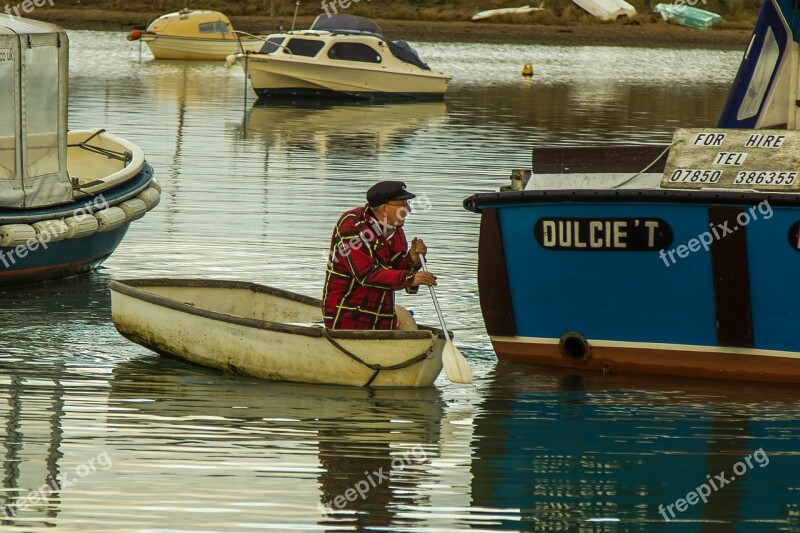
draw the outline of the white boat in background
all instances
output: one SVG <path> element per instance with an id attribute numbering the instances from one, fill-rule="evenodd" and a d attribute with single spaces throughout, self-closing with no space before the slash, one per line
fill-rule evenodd
<path id="1" fill-rule="evenodd" d="M 431 69 L 419 57 L 414 49 L 404 41 L 389 41 L 374 21 L 361 17 L 340 14 L 332 16 L 319 15 L 310 29 L 270 35 L 259 52 L 239 54 L 238 58 L 243 61 L 255 91 L 261 97 L 289 96 L 296 97 L 301 96 L 377 97 L 386 96 L 416 98 L 425 97 L 443 97 L 451 77 L 445 74 Z M 236 62 L 236 57 L 230 57 L 228 63 Z"/>
<path id="2" fill-rule="evenodd" d="M 401 319 L 408 329 L 385 331 L 363 330 L 326 330 L 322 324 L 322 304 L 318 299 L 252 283 L 201 279 L 149 279 L 111 282 L 113 321 L 118 331 L 127 338 L 158 353 L 204 366 L 270 380 L 357 386 L 396 387 L 430 387 L 441 372 L 445 337 L 442 331 L 415 325 L 409 314 Z"/>
<path id="3" fill-rule="evenodd" d="M 633 17 L 636 13 L 636 9 L 630 4 L 624 0 L 573 0 L 574 3 L 597 18 L 604 21 L 612 21 L 621 16 Z"/>
<path id="4" fill-rule="evenodd" d="M 229 18 L 220 12 L 205 10 L 184 10 L 164 15 L 149 24 L 145 31 L 133 30 L 128 36 L 128 40 L 134 41 L 139 40 L 146 43 L 156 59 L 193 60 L 225 60 L 227 56 L 245 51 L 255 51 L 262 47 L 264 38 L 234 31 Z"/>
<path id="5" fill-rule="evenodd" d="M 495 16 L 506 15 L 526 14 L 545 10 L 544 6 L 544 2 L 541 2 L 539 6 L 533 8 L 528 5 L 516 8 L 502 8 L 482 11 L 474 15 L 471 19 L 472 21 L 484 20 Z"/>

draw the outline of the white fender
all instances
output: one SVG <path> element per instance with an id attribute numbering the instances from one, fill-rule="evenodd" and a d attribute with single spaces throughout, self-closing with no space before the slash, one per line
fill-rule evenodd
<path id="1" fill-rule="evenodd" d="M 10 224 L 6 225 L 0 226 L 0 246 L 5 247 L 17 246 L 26 243 L 32 239 L 36 241 L 36 231 L 32 226 L 25 224 Z"/>
<path id="2" fill-rule="evenodd" d="M 124 211 L 127 222 L 131 222 L 142 218 L 148 211 L 146 202 L 138 198 L 134 198 L 121 203 L 118 207 Z"/>
<path id="3" fill-rule="evenodd" d="M 43 221 L 37 222 L 32 225 L 36 232 L 36 238 L 41 242 L 49 243 L 56 242 L 66 239 L 69 232 L 69 228 L 63 220 L 47 220 Z"/>
<path id="4" fill-rule="evenodd" d="M 94 216 L 97 220 L 99 225 L 97 231 L 100 232 L 110 231 L 120 227 L 126 223 L 126 215 L 124 210 L 118 207 L 110 207 L 110 208 L 99 211 L 94 214 Z"/>
<path id="5" fill-rule="evenodd" d="M 67 236 L 68 239 L 80 238 L 94 234 L 98 229 L 99 224 L 97 219 L 93 215 L 87 214 L 83 214 L 72 217 L 65 218 L 64 222 L 69 228 Z"/>

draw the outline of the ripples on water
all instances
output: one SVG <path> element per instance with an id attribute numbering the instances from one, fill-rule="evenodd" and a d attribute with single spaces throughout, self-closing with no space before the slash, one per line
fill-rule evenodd
<path id="1" fill-rule="evenodd" d="M 375 530 L 682 531 L 799 531 L 798 392 L 790 387 L 572 374 L 496 362 L 482 326 L 475 283 L 478 218 L 460 207 L 465 196 L 505 184 L 511 168 L 528 167 L 533 144 L 657 143 L 669 140 L 674 126 L 713 126 L 740 58 L 739 52 L 444 44 L 420 44 L 422 58 L 455 76 L 446 102 L 417 104 L 253 106 L 240 72 L 209 63 L 137 62 L 137 50 L 116 33 L 71 32 L 71 128 L 104 127 L 142 146 L 165 190 L 161 206 L 135 225 L 107 265 L 95 275 L 3 294 L 0 391 L 5 425 L 3 483 L 7 504 L 41 486 L 51 477 L 73 482 L 3 523 L 31 530 L 53 526 L 69 530 L 222 531 L 262 529 Z M 361 203 L 365 189 L 379 179 L 401 179 L 431 200 L 432 210 L 415 214 L 407 229 L 426 239 L 447 318 L 477 375 L 474 387 L 452 386 L 442 377 L 434 390 L 374 391 L 259 382 L 161 359 L 117 335 L 110 320 L 109 279 L 142 276 L 204 276 L 256 281 L 314 295 L 321 293 L 325 253 L 333 223 L 341 211 Z M 679 516 L 682 525 L 665 524 L 657 511 L 761 447 L 771 460 Z M 389 476 L 342 510 L 325 515 L 318 508 L 377 473 Z M 436 322 L 431 303 L 424 295 L 400 298 L 425 321 Z M 518 76 L 525 62 L 534 63 L 534 80 Z M 104 452 L 113 464 L 99 463 Z"/>

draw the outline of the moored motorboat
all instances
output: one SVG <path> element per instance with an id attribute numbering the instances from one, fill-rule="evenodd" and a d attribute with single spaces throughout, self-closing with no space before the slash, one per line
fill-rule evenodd
<path id="1" fill-rule="evenodd" d="M 192 60 L 224 60 L 229 55 L 245 51 L 255 51 L 261 48 L 264 38 L 235 31 L 228 17 L 219 12 L 207 10 L 195 10 L 185 9 L 178 12 L 166 14 L 151 22 L 144 31 L 134 30 L 128 35 L 128 40 L 140 40 L 148 45 L 155 59 Z"/>
<path id="2" fill-rule="evenodd" d="M 444 334 L 439 330 L 428 328 L 402 331 L 328 330 L 321 325 L 321 302 L 313 298 L 253 283 L 196 279 L 148 279 L 111 282 L 113 321 L 118 331 L 127 338 L 158 353 L 204 366 L 271 380 L 358 386 L 395 387 L 430 387 L 442 370 L 442 351 L 445 345 Z"/>
<path id="3" fill-rule="evenodd" d="M 671 145 L 536 148 L 533 152 L 533 175 L 518 171 L 509 191 L 476 194 L 465 201 L 465 207 L 481 214 L 478 280 L 483 318 L 499 359 L 608 372 L 658 374 L 710 378 L 800 383 L 800 342 L 792 323 L 800 314 L 800 289 L 795 278 L 800 265 L 800 140 L 796 84 L 799 13 L 797 6 L 766 1 L 717 128 L 678 130 Z"/>
<path id="4" fill-rule="evenodd" d="M 0 285 L 13 285 L 62 277 L 88 271 L 98 266 L 115 250 L 132 222 L 142 217 L 160 201 L 160 189 L 140 147 L 100 129 L 67 132 L 68 40 L 66 33 L 57 26 L 0 14 L 0 118 L 0 216 Z"/>
<path id="5" fill-rule="evenodd" d="M 243 63 L 258 97 L 294 96 L 327 97 L 373 97 L 442 98 L 446 91 L 451 76 L 430 69 L 419 57 L 414 49 L 404 41 L 392 42 L 385 37 L 377 24 L 366 18 L 340 14 L 331 16 L 319 15 L 310 29 L 270 35 L 259 52 L 240 54 L 239 58 Z"/>

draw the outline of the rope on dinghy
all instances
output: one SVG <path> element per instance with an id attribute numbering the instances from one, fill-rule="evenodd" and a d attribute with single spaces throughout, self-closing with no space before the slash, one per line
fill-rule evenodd
<path id="1" fill-rule="evenodd" d="M 405 361 L 391 366 L 385 366 L 378 364 L 372 364 L 368 363 L 339 344 L 331 335 L 328 329 L 324 327 L 323 332 L 324 337 L 335 347 L 343 353 L 355 361 L 364 366 L 375 371 L 369 380 L 363 386 L 368 388 L 382 370 L 396 370 L 406 368 L 415 364 L 427 358 L 429 353 L 432 349 L 432 346 L 424 352 Z"/>

